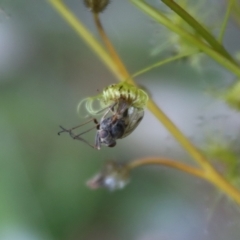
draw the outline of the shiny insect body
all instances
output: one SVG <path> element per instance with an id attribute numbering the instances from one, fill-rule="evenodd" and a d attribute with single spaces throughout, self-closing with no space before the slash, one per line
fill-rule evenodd
<path id="1" fill-rule="evenodd" d="M 100 149 L 101 145 L 102 144 L 103 144 L 109 147 L 114 147 L 116 144 L 116 140 L 124 138 L 134 131 L 134 130 L 138 125 L 141 121 L 144 115 L 144 111 L 138 111 L 132 107 L 126 107 L 127 105 L 124 103 L 120 103 L 115 114 L 107 118 L 102 118 L 99 124 L 95 140 L 95 145 L 97 149 Z M 125 107 L 123 107 L 124 104 Z"/>

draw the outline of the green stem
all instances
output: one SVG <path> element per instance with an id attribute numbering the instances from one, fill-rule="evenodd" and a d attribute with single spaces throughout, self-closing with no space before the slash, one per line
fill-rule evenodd
<path id="1" fill-rule="evenodd" d="M 232 11 L 233 16 L 237 24 L 240 25 L 240 2 L 239 5 L 238 5 L 237 1 L 234 1 Z M 232 1 L 230 0 L 229 0 L 227 1 Z"/>
<path id="2" fill-rule="evenodd" d="M 176 25 L 172 22 L 165 16 L 161 13 L 146 3 L 142 1 L 136 0 L 130 0 L 130 1 L 147 14 L 155 20 L 171 30 L 172 31 L 176 33 L 197 48 L 204 52 L 212 58 L 217 62 L 236 75 L 240 78 L 240 70 L 239 66 L 238 66 L 228 59 L 217 52 L 199 39 L 196 38 L 196 37 L 180 27 Z"/>
<path id="3" fill-rule="evenodd" d="M 227 9 L 225 14 L 223 22 L 221 28 L 218 39 L 220 43 L 222 43 L 226 28 L 229 17 L 233 6 L 234 6 L 235 0 L 229 0 L 228 3 Z"/>
<path id="4" fill-rule="evenodd" d="M 222 55 L 224 56 L 236 65 L 238 65 L 237 64 L 231 56 L 225 49 L 209 32 L 187 12 L 180 6 L 178 4 L 171 0 L 160 0 L 164 3 L 170 8 L 177 14 L 187 23 L 198 33 L 211 45 L 213 49 L 214 49 Z"/>
<path id="5" fill-rule="evenodd" d="M 108 50 L 113 62 L 114 62 L 117 67 L 119 72 L 121 75 L 127 77 L 125 78 L 130 78 L 130 76 L 127 70 L 119 56 L 115 50 L 115 49 L 108 37 L 104 29 L 99 17 L 99 14 L 93 14 L 94 19 L 96 26 L 103 41 L 107 49 Z"/>
<path id="6" fill-rule="evenodd" d="M 240 193 L 238 189 L 233 186 L 226 180 L 213 168 L 201 170 L 194 167 L 189 166 L 183 163 L 177 162 L 169 159 L 163 158 L 154 158 L 148 157 L 150 158 L 138 159 L 133 161 L 128 164 L 128 168 L 131 170 L 135 168 L 140 166 L 156 164 L 157 165 L 162 165 L 177 169 L 188 173 L 200 178 L 202 178 L 210 182 L 224 191 L 227 195 L 232 197 L 239 205 L 240 203 Z"/>
<path id="7" fill-rule="evenodd" d="M 133 74 L 131 77 L 134 78 L 153 69 L 159 67 L 163 65 L 174 61 L 180 59 L 194 54 L 200 52 L 198 51 L 190 51 L 192 52 L 182 53 L 174 56 L 160 61 L 139 71 Z"/>

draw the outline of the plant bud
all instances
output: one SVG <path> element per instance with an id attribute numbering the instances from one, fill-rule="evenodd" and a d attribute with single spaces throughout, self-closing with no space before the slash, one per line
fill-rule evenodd
<path id="1" fill-rule="evenodd" d="M 87 8 L 88 8 L 94 13 L 98 13 L 103 11 L 109 3 L 109 0 L 84 0 L 84 2 Z"/>
<path id="2" fill-rule="evenodd" d="M 129 181 L 129 171 L 126 165 L 118 163 L 111 161 L 106 164 L 103 169 L 87 182 L 87 186 L 92 189 L 105 188 L 106 188 L 111 191 L 112 191 L 124 188 Z"/>

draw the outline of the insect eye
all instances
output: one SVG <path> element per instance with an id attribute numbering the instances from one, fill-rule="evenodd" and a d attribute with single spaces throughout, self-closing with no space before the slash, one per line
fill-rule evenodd
<path id="1" fill-rule="evenodd" d="M 101 130 L 99 133 L 100 138 L 107 138 L 109 136 L 109 132 L 105 130 Z"/>

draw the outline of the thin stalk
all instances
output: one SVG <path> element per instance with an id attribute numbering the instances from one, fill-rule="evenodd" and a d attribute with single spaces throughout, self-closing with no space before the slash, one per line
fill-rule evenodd
<path id="1" fill-rule="evenodd" d="M 229 18 L 230 14 L 235 2 L 235 0 L 229 0 L 227 5 L 227 9 L 225 14 L 224 19 L 222 23 L 222 24 L 219 35 L 218 39 L 220 43 L 222 43 L 226 28 Z"/>
<path id="2" fill-rule="evenodd" d="M 129 76 L 128 72 L 122 62 L 119 56 L 115 50 L 105 31 L 100 20 L 99 15 L 100 14 L 94 13 L 93 14 L 94 20 L 100 35 L 105 44 L 107 49 L 108 49 L 109 53 L 112 58 L 113 61 L 119 70 L 122 76 Z"/>
<path id="3" fill-rule="evenodd" d="M 240 4 L 238 5 L 237 1 L 234 1 L 234 5 L 232 9 L 232 12 L 235 20 L 238 25 L 240 26 Z M 230 1 L 232 0 L 227 0 Z"/>
<path id="4" fill-rule="evenodd" d="M 211 47 L 222 55 L 236 65 L 238 65 L 237 64 L 233 58 L 231 56 L 219 42 L 194 18 L 173 0 L 160 0 L 164 3 L 170 8 L 183 19 L 187 23 L 204 39 L 209 43 Z"/>
<path id="5" fill-rule="evenodd" d="M 176 169 L 187 173 L 200 178 L 206 179 L 205 174 L 203 170 L 192 167 L 180 162 L 175 161 L 175 160 L 164 158 L 157 158 L 147 157 L 149 158 L 137 159 L 132 161 L 128 163 L 127 167 L 131 170 L 135 169 L 135 168 L 147 165 L 157 165 L 164 166 Z"/>
<path id="6" fill-rule="evenodd" d="M 238 189 L 232 185 L 221 175 L 215 170 L 216 171 L 206 171 L 205 174 L 207 180 L 216 186 L 237 202 L 240 206 L 240 193 L 239 189 Z"/>
<path id="7" fill-rule="evenodd" d="M 119 72 L 117 67 L 115 63 L 114 63 L 109 55 L 99 43 L 92 35 L 87 29 L 73 14 L 61 0 L 47 0 L 61 15 L 75 31 L 80 37 L 80 38 L 84 40 L 86 44 L 91 48 L 102 61 L 118 79 L 122 79 L 122 74 L 120 73 Z"/>
<path id="8" fill-rule="evenodd" d="M 172 57 L 170 57 L 166 59 L 160 61 L 141 70 L 133 74 L 131 77 L 134 78 L 147 72 L 153 69 L 161 66 L 166 64 L 177 60 L 197 53 L 200 52 L 196 50 L 196 51 L 187 52 L 185 53 L 181 53 Z"/>
<path id="9" fill-rule="evenodd" d="M 147 165 L 156 165 L 165 166 L 179 170 L 200 178 L 201 178 L 210 182 L 214 185 L 216 186 L 224 192 L 229 196 L 231 196 L 236 202 L 240 204 L 240 193 L 238 189 L 233 186 L 226 180 L 217 172 L 209 169 L 209 171 L 204 170 L 195 168 L 185 164 L 170 159 L 164 158 L 154 158 L 148 157 L 150 158 L 137 159 L 128 163 L 127 167 L 131 170 L 136 168 Z"/>
<path id="10" fill-rule="evenodd" d="M 176 33 L 197 48 L 204 52 L 212 58 L 217 62 L 236 75 L 240 78 L 240 70 L 239 66 L 238 66 L 231 61 L 214 50 L 206 44 L 199 39 L 196 38 L 196 37 L 180 27 L 176 25 L 160 12 L 155 9 L 146 3 L 142 1 L 136 0 L 130 0 L 131 2 L 144 12 L 151 17 L 156 21 L 162 24 L 166 27 L 170 29 L 172 31 Z"/>

